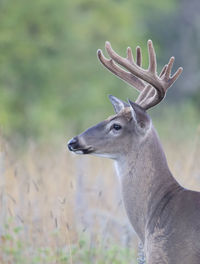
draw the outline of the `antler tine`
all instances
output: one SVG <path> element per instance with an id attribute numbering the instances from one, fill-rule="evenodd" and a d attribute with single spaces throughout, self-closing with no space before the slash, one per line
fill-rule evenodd
<path id="1" fill-rule="evenodd" d="M 142 58 L 141 49 L 138 45 L 136 48 L 136 63 L 140 68 L 142 63 Z M 129 46 L 127 49 L 127 59 L 128 59 L 130 63 L 134 65 L 135 64 L 132 52 L 132 50 Z"/>
<path id="2" fill-rule="evenodd" d="M 168 65 L 165 65 L 162 69 L 160 74 L 159 77 L 161 78 L 165 73 Z"/>
<path id="3" fill-rule="evenodd" d="M 171 82 L 172 84 L 177 80 L 181 73 L 182 73 L 183 69 L 184 68 L 180 67 L 178 69 L 171 78 Z"/>
<path id="4" fill-rule="evenodd" d="M 152 41 L 150 40 L 148 40 L 148 46 L 149 62 L 149 69 L 148 67 L 149 72 L 153 73 L 151 74 L 156 74 L 157 66 L 156 60 L 156 56 Z"/>
<path id="5" fill-rule="evenodd" d="M 170 77 L 172 68 L 175 58 L 173 57 L 171 57 L 167 66 L 166 69 L 164 76 L 164 80 L 168 81 L 170 84 L 170 86 L 174 83 L 181 73 L 182 73 L 183 69 L 182 67 L 179 67 L 177 71 L 176 71 L 172 77 Z M 167 86 L 166 90 L 168 88 Z"/>
<path id="6" fill-rule="evenodd" d="M 131 74 L 132 73 L 126 71 L 117 65 L 116 65 L 112 59 L 107 59 L 103 54 L 101 50 L 99 49 L 97 52 L 98 57 L 101 63 L 110 71 L 118 77 L 126 82 L 137 89 L 138 91 L 142 91 L 145 87 L 145 86 L 144 82 L 135 76 Z M 127 54 L 129 57 L 132 62 L 133 60 L 132 51 L 130 50 L 129 52 L 127 49 Z"/>
<path id="7" fill-rule="evenodd" d="M 134 64 L 134 60 L 131 48 L 129 46 L 127 49 L 127 58 L 131 64 Z"/>
<path id="8" fill-rule="evenodd" d="M 140 46 L 137 46 L 136 49 L 136 55 L 137 53 L 136 58 L 136 62 L 139 67 L 143 66 L 142 65 L 142 55 Z"/>
<path id="9" fill-rule="evenodd" d="M 166 80 L 170 78 L 172 68 L 175 58 L 173 57 L 171 57 L 167 66 L 166 71 L 164 77 Z"/>

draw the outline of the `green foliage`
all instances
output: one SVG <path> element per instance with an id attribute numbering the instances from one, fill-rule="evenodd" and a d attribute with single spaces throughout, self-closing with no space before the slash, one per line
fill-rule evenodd
<path id="1" fill-rule="evenodd" d="M 127 248 L 117 245 L 108 245 L 106 248 L 102 247 L 101 243 L 97 243 L 95 246 L 91 246 L 91 243 L 88 238 L 81 238 L 76 244 L 72 245 L 66 245 L 66 249 L 59 249 L 43 247 L 34 247 L 30 244 L 23 240 L 23 236 L 21 236 L 20 232 L 23 231 L 23 227 L 19 226 L 13 226 L 13 222 L 11 218 L 4 226 L 4 234 L 0 238 L 1 245 L 0 252 L 0 259 L 1 263 L 20 264 L 47 264 L 56 263 L 61 264 L 72 263 L 91 264 L 89 263 L 108 264 L 133 263 L 133 261 L 137 259 L 133 250 L 134 249 Z"/>
<path id="2" fill-rule="evenodd" d="M 111 109 L 105 94 L 113 93 L 126 98 L 128 93 L 125 85 L 105 71 L 100 65 L 96 57 L 96 48 L 103 48 L 105 40 L 110 40 L 122 55 L 126 46 L 132 44 L 134 48 L 138 43 L 144 48 L 146 41 L 152 35 L 148 31 L 147 22 L 149 18 L 154 19 L 151 15 L 153 10 L 159 17 L 170 12 L 176 4 L 176 0 L 164 1 L 146 1 L 130 0 L 126 1 L 116 0 L 107 1 L 87 0 L 78 0 L 74 1 L 62 0 L 58 1 L 48 0 L 29 1 L 25 0 L 5 0 L 0 2 L 0 14 L 1 18 L 0 31 L 0 123 L 4 133 L 13 136 L 19 134 L 26 137 L 43 135 L 47 137 L 58 131 L 68 131 L 77 127 L 80 129 L 100 119 Z M 123 89 L 117 89 L 117 86 L 124 86 Z M 158 52 L 161 48 L 156 44 Z M 146 58 L 143 64 L 147 65 Z M 146 46 L 144 53 L 146 56 Z"/>

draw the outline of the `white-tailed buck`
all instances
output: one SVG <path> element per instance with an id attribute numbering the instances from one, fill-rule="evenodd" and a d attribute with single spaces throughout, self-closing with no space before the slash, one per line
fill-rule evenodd
<path id="1" fill-rule="evenodd" d="M 79 154 L 89 154 L 111 158 L 115 161 L 116 169 L 120 182 L 124 204 L 127 214 L 132 225 L 144 247 L 145 256 L 148 264 L 200 264 L 200 193 L 185 189 L 179 185 L 172 175 L 168 167 L 167 161 L 160 142 L 151 120 L 146 111 L 161 102 L 165 95 L 168 89 L 176 80 L 183 70 L 180 67 L 172 77 L 171 73 L 174 57 L 171 57 L 168 64 L 164 66 L 160 74 L 157 74 L 157 68 L 156 57 L 152 42 L 148 40 L 149 66 L 147 70 L 142 68 L 142 62 L 141 49 L 137 46 L 136 53 L 136 60 L 134 61 L 131 49 L 127 48 L 127 57 L 124 58 L 118 55 L 112 48 L 109 42 L 106 42 L 106 49 L 111 59 L 106 59 L 100 50 L 98 50 L 98 57 L 102 64 L 109 70 L 120 78 L 136 88 L 140 93 L 136 102 L 124 102 L 113 96 L 109 96 L 110 100 L 114 107 L 116 114 L 79 135 L 73 138 L 68 144 L 69 150 Z"/>

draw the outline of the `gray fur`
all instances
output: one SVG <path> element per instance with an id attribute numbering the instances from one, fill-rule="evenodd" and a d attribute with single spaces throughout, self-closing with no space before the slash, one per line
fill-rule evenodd
<path id="1" fill-rule="evenodd" d="M 167 161 L 158 137 L 150 118 L 144 110 L 135 104 L 131 104 L 130 107 L 126 107 L 120 111 L 117 115 L 110 117 L 106 120 L 80 134 L 77 138 L 78 142 L 78 149 L 86 150 L 90 148 L 90 154 L 108 157 L 114 159 L 121 187 L 124 205 L 129 219 L 141 242 L 144 246 L 145 257 L 148 264 L 200 264 L 200 193 L 193 191 L 187 190 L 179 185 L 172 175 L 168 167 Z M 122 125 L 122 128 L 118 131 L 112 129 L 114 123 Z M 69 149 L 75 151 L 75 149 Z"/>

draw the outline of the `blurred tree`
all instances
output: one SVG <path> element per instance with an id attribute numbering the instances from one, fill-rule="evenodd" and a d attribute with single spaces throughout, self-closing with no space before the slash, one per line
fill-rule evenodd
<path id="1" fill-rule="evenodd" d="M 146 40 L 153 37 L 158 55 L 166 52 L 164 43 L 159 40 L 164 39 L 164 35 L 155 37 L 157 32 L 151 26 L 163 17 L 168 17 L 173 11 L 175 15 L 176 0 L 162 1 L 130 0 L 126 1 L 116 0 L 107 1 L 87 0 L 78 0 L 74 1 L 62 0 L 58 1 L 48 0 L 29 1 L 25 0 L 0 0 L 0 7 L 0 89 L 0 123 L 5 133 L 9 135 L 36 136 L 43 135 L 47 137 L 55 132 L 79 128 L 82 129 L 82 124 L 88 125 L 94 123 L 94 119 L 99 120 L 108 112 L 109 103 L 105 95 L 112 93 L 126 99 L 128 91 L 120 81 L 113 77 L 102 68 L 96 58 L 96 50 L 103 47 L 105 40 L 110 40 L 120 54 L 125 55 L 125 49 L 130 43 L 134 47 L 139 44 L 144 48 L 144 65 L 147 65 Z M 166 23 L 166 32 L 168 27 L 171 23 Z M 123 89 L 115 88 L 122 85 Z"/>
<path id="2" fill-rule="evenodd" d="M 148 26 L 148 30 L 152 32 L 153 36 L 153 39 L 155 39 L 165 51 L 161 56 L 161 61 L 166 61 L 167 57 L 169 58 L 172 54 L 176 54 L 175 66 L 178 67 L 179 65 L 183 66 L 184 72 L 178 83 L 175 84 L 175 89 L 170 90 L 169 95 L 171 95 L 171 99 L 178 100 L 181 98 L 182 101 L 183 96 L 189 96 L 193 95 L 196 101 L 200 101 L 199 92 L 200 84 L 199 80 L 200 62 L 200 55 L 199 57 L 200 49 L 200 15 L 200 1 L 196 0 L 186 1 L 188 0 L 176 0 L 177 7 L 174 11 L 172 8 L 171 13 L 165 14 L 161 17 L 160 16 L 156 16 L 156 12 L 154 12 L 154 20 L 149 19 Z"/>

